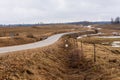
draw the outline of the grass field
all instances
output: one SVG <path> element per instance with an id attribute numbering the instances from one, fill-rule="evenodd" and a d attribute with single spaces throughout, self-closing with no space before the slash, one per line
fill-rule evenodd
<path id="1" fill-rule="evenodd" d="M 0 60 L 0 79 L 14 80 L 18 79 L 17 80 L 23 79 L 22 80 L 26 79 L 37 80 L 85 80 L 94 79 L 93 74 L 91 76 L 91 73 L 100 74 L 104 73 L 98 69 L 93 69 L 95 68 L 92 59 L 90 59 L 84 58 L 84 56 L 77 47 L 76 49 L 74 44 L 73 46 L 74 41 L 75 40 L 71 38 L 68 42 L 70 46 L 69 48 L 65 48 L 65 44 L 64 40 L 67 38 L 63 38 L 53 45 L 47 47 L 30 50 L 15 52 L 14 52 L 10 54 L 1 55 Z"/>
<path id="2" fill-rule="evenodd" d="M 115 48 L 108 46 L 97 44 L 96 45 L 96 62 L 94 66 L 94 70 L 102 71 L 104 73 L 99 72 L 97 73 L 95 72 L 91 73 L 91 76 L 93 76 L 92 78 L 94 79 L 87 79 L 90 80 L 120 80 L 120 50 L 119 48 Z M 83 50 L 84 54 L 86 57 L 86 59 L 94 60 L 94 48 L 93 44 L 84 42 L 83 45 Z M 89 73 L 90 72 L 91 72 L 91 68 L 89 71 L 85 71 Z M 79 44 L 80 45 L 81 45 L 80 41 Z"/>
<path id="3" fill-rule="evenodd" d="M 94 27 L 101 28 L 103 29 L 99 31 L 102 31 L 100 32 L 111 34 L 113 32 L 119 32 L 120 34 L 120 24 L 107 24 L 105 25 L 94 25 Z"/>
<path id="4" fill-rule="evenodd" d="M 5 55 L 0 55 L 0 80 L 45 80 L 120 80 L 120 48 L 114 48 L 108 45 L 100 45 L 105 42 L 110 42 L 118 40 L 120 39 L 101 39 L 93 37 L 83 38 L 82 41 L 82 48 L 84 49 L 81 49 L 81 38 L 80 40 L 76 40 L 69 36 L 68 35 L 61 38 L 61 39 L 54 44 L 46 47 L 28 50 L 21 51 L 8 53 L 4 54 Z M 96 62 L 94 62 L 94 48 L 93 43 L 97 44 L 96 45 Z M 66 47 L 65 48 L 65 44 L 67 44 L 70 46 Z M 80 29 L 76 28 L 78 31 L 82 30 L 84 29 Z"/>
<path id="5" fill-rule="evenodd" d="M 111 46 L 111 42 L 112 43 L 115 41 L 120 41 L 120 38 L 103 38 L 91 37 L 87 37 L 85 38 L 79 39 L 79 41 L 81 41 L 85 43 L 94 44 L 96 44 L 107 45 Z"/>
<path id="6" fill-rule="evenodd" d="M 113 48 L 109 46 L 106 46 L 97 44 L 96 48 L 97 50 L 97 55 L 96 59 L 97 59 L 96 63 L 94 63 L 93 58 L 93 45 L 89 43 L 84 42 L 83 45 L 83 53 L 81 50 L 81 44 L 80 42 L 76 43 L 76 40 L 72 38 L 70 38 L 66 41 L 65 40 L 68 38 L 66 36 L 64 37 L 54 44 L 46 47 L 36 49 L 21 51 L 17 52 L 13 52 L 9 54 L 5 54 L 0 56 L 0 79 L 15 80 L 22 80 L 26 79 L 37 80 L 118 80 L 120 79 L 119 74 L 120 76 L 120 68 L 119 70 L 120 62 L 120 55 L 119 57 L 120 52 L 119 48 Z M 65 46 L 66 42 L 70 45 L 66 48 Z M 76 45 L 78 44 L 78 48 Z"/>
<path id="7" fill-rule="evenodd" d="M 68 32 L 77 31 L 86 30 L 83 28 L 80 27 L 82 26 L 70 25 L 49 25 L 45 26 L 39 26 L 23 27 L 14 27 L 6 28 L 8 27 L 0 28 L 0 37 L 1 35 L 0 40 L 0 47 L 7 46 L 18 45 L 23 44 L 30 43 L 38 41 L 45 39 L 49 36 L 53 35 L 54 34 Z"/>
<path id="8" fill-rule="evenodd" d="M 53 45 L 46 47 L 38 49 L 28 50 L 24 51 L 16 52 L 10 54 L 2 55 L 0 58 L 0 79 L 5 79 L 9 80 L 10 79 L 14 80 L 17 79 L 17 80 L 24 79 L 41 80 L 62 80 L 60 79 L 67 80 L 71 80 L 75 78 L 81 77 L 81 75 L 77 77 L 75 76 L 77 75 L 71 75 L 75 72 L 72 72 L 73 69 L 69 67 L 70 65 L 70 55 L 68 49 L 65 49 L 64 46 L 64 39 L 62 39 Z M 69 48 L 72 49 L 72 47 Z"/>

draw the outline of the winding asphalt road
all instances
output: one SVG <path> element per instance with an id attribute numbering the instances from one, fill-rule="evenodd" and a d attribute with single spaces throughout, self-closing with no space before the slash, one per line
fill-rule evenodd
<path id="1" fill-rule="evenodd" d="M 71 34 L 73 32 L 68 32 L 70 33 L 65 33 L 57 34 L 47 38 L 46 40 L 45 38 L 45 40 L 33 43 L 21 45 L 16 46 L 2 47 L 0 49 L 0 53 L 4 53 L 11 52 L 24 50 L 37 48 L 47 46 L 52 44 L 59 40 L 62 36 L 67 34 Z"/>

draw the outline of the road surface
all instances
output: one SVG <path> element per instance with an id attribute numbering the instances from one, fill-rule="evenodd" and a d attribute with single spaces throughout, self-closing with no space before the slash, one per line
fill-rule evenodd
<path id="1" fill-rule="evenodd" d="M 65 33 L 57 34 L 47 38 L 46 40 L 45 38 L 45 40 L 33 43 L 21 45 L 16 46 L 2 47 L 0 49 L 0 53 L 4 53 L 11 52 L 24 50 L 37 48 L 47 46 L 52 44 L 59 40 L 63 35 L 67 34 L 71 34 L 71 32 L 67 33 Z"/>

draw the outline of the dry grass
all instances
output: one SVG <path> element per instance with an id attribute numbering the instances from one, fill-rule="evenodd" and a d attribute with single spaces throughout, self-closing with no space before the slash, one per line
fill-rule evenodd
<path id="1" fill-rule="evenodd" d="M 104 25 L 100 25 L 97 27 L 101 27 L 105 29 L 118 30 L 120 30 L 120 24 L 108 24 Z"/>
<path id="2" fill-rule="evenodd" d="M 84 54 L 80 51 L 80 49 L 75 46 L 75 42 L 74 39 L 70 38 L 67 42 L 70 46 L 67 48 L 65 48 L 65 39 L 67 38 L 63 38 L 53 45 L 47 47 L 30 50 L 21 51 L 17 52 L 14 52 L 9 54 L 1 55 L 0 60 L 0 79 L 3 80 L 3 79 L 10 80 L 25 80 L 23 79 L 32 80 L 92 80 L 97 78 L 100 79 L 101 77 L 99 78 L 93 75 L 101 75 L 102 73 L 101 69 L 95 69 L 100 67 L 94 65 L 92 60 L 90 59 L 84 58 Z M 104 80 L 106 80 L 105 78 Z"/>
<path id="3" fill-rule="evenodd" d="M 54 79 L 52 80 L 60 79 L 64 77 L 63 74 L 65 74 L 66 69 L 65 71 L 64 67 L 65 69 L 66 60 L 67 60 L 65 56 L 64 51 L 62 50 L 64 52 L 59 52 L 61 51 L 61 47 L 60 49 L 55 43 L 54 48 L 53 46 L 49 47 L 47 47 L 40 49 L 28 50 L 24 51 L 16 52 L 10 54 L 4 55 L 0 58 L 0 79 L 8 79 L 6 80 L 13 79 L 11 80 L 18 79 L 16 80 L 23 79 L 21 80 L 25 79 L 40 80 L 40 79 L 43 80 L 47 80 Z"/>
<path id="4" fill-rule="evenodd" d="M 7 46 L 17 45 L 29 43 L 42 40 L 48 37 L 49 36 L 53 35 L 54 34 L 68 32 L 74 31 L 78 31 L 85 30 L 84 28 L 81 28 L 81 26 L 69 25 L 49 25 L 45 26 L 35 26 L 31 27 L 33 26 L 29 27 L 13 27 L 7 28 L 9 27 L 1 28 L 0 29 L 0 37 L 1 35 L 0 40 L 0 47 Z M 6 38 L 7 37 L 9 38 Z"/>
<path id="5" fill-rule="evenodd" d="M 78 42 L 78 48 L 77 45 L 76 40 L 72 38 L 67 39 L 66 36 L 64 37 L 54 44 L 47 47 L 30 50 L 21 51 L 3 55 L 0 56 L 0 79 L 3 80 L 3 79 L 10 80 L 53 80 L 118 80 L 120 79 L 119 75 L 120 77 L 120 49 L 118 48 L 114 48 L 97 44 L 97 61 L 95 64 L 93 61 L 93 45 L 86 43 L 83 44 L 83 52 L 81 51 L 80 46 L 80 42 Z M 66 48 L 65 46 L 66 43 L 70 46 Z"/>
<path id="6" fill-rule="evenodd" d="M 120 24 L 107 24 L 105 25 L 94 25 L 95 27 L 102 28 L 102 30 L 99 30 L 104 33 L 111 34 L 113 32 L 119 32 L 120 34 Z"/>
<path id="7" fill-rule="evenodd" d="M 115 48 L 108 46 L 97 44 L 96 47 L 97 62 L 95 64 L 94 69 L 97 70 L 102 70 L 103 72 L 103 74 L 97 75 L 97 77 L 95 77 L 99 79 L 93 79 L 96 80 L 120 80 L 120 50 L 119 48 Z M 94 49 L 93 44 L 86 42 L 83 43 L 83 48 L 84 54 L 86 57 L 86 59 L 90 59 L 92 60 L 94 59 L 93 55 L 94 53 Z M 81 44 L 80 42 L 79 45 Z M 96 75 L 95 73 L 94 75 Z M 91 78 L 90 80 L 92 80 Z"/>
<path id="8" fill-rule="evenodd" d="M 120 38 L 103 38 L 91 37 L 87 37 L 85 38 L 79 39 L 79 41 L 81 41 L 85 43 L 94 44 L 100 44 L 103 45 L 101 44 L 106 45 L 112 45 L 110 44 L 114 41 L 120 41 Z"/>

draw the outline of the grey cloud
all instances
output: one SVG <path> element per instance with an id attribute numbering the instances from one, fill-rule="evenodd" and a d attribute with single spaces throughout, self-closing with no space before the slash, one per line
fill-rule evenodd
<path id="1" fill-rule="evenodd" d="M 120 12 L 119 8 L 120 6 L 120 0 L 85 0 L 0 0 L 0 23 L 6 24 L 19 23 L 30 23 L 47 22 L 65 22 L 72 21 L 89 20 L 93 21 L 100 20 L 108 20 L 112 17 L 114 17 L 119 16 Z"/>

